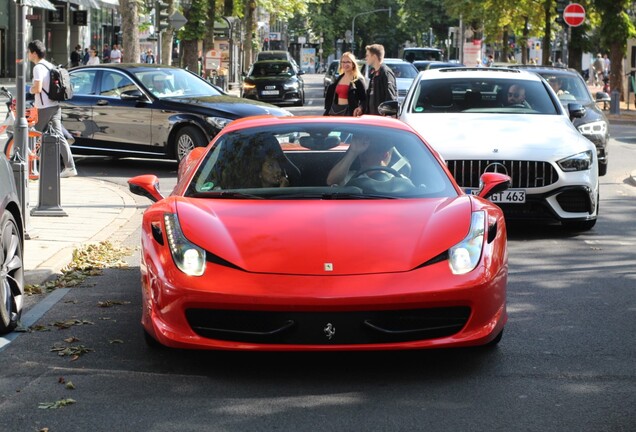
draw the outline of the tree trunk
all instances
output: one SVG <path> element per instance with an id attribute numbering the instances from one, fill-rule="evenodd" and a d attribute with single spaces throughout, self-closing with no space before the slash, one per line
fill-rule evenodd
<path id="1" fill-rule="evenodd" d="M 207 51 L 214 49 L 214 30 L 216 19 L 215 8 L 216 4 L 216 0 L 208 0 L 208 22 L 207 31 L 203 41 L 203 48 L 202 50 L 204 56 Z"/>
<path id="2" fill-rule="evenodd" d="M 520 45 L 522 55 L 521 64 L 528 64 L 528 44 L 529 26 L 528 28 L 529 18 L 524 16 L 524 22 L 525 22 L 521 40 L 520 41 Z"/>
<path id="3" fill-rule="evenodd" d="M 624 72 L 623 68 L 624 46 L 624 42 L 615 42 L 610 45 L 610 87 L 611 91 L 615 90 L 619 92 L 621 101 L 625 101 L 626 92 L 623 83 Z"/>
<path id="4" fill-rule="evenodd" d="M 255 14 L 256 4 L 255 0 L 246 0 L 245 11 L 244 25 L 245 30 L 244 51 L 246 66 L 250 65 L 253 61 L 253 44 L 255 37 L 256 27 L 256 23 L 254 19 Z"/>
<path id="5" fill-rule="evenodd" d="M 183 40 L 181 43 L 183 51 L 183 63 L 186 68 L 198 75 L 198 41 L 194 40 Z"/>
<path id="6" fill-rule="evenodd" d="M 504 62 L 508 62 L 509 44 L 508 40 L 509 38 L 509 27 L 505 26 L 503 30 L 502 37 L 502 52 L 501 54 L 503 58 L 496 59 L 499 61 Z"/>
<path id="7" fill-rule="evenodd" d="M 171 65 L 173 39 L 175 31 L 172 27 L 168 27 L 163 33 L 162 35 L 161 58 L 160 62 L 164 65 Z M 163 0 L 169 5 L 167 11 L 171 15 L 176 11 L 177 3 L 175 0 Z"/>
<path id="8" fill-rule="evenodd" d="M 552 0 L 545 0 L 544 4 L 545 22 L 545 32 L 544 36 L 542 40 L 542 65 L 551 65 L 550 53 L 551 55 L 551 23 L 552 25 L 551 12 Z"/>
<path id="9" fill-rule="evenodd" d="M 139 14 L 138 4 L 136 0 L 119 0 L 120 2 L 121 24 L 122 32 L 126 37 L 126 44 L 124 47 L 122 57 L 122 61 L 128 63 L 140 63 L 139 24 L 138 18 Z"/>

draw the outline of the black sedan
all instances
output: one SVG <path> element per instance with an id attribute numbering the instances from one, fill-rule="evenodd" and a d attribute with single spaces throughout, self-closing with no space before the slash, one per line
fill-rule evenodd
<path id="1" fill-rule="evenodd" d="M 509 65 L 510 68 L 529 70 L 541 76 L 548 81 L 558 97 L 561 103 L 566 109 L 570 103 L 577 103 L 583 105 L 586 109 L 584 117 L 572 119 L 573 123 L 579 132 L 595 144 L 597 151 L 599 176 L 606 175 L 608 167 L 608 143 L 610 138 L 608 121 L 603 111 L 597 104 L 601 101 L 605 103 L 611 99 L 606 93 L 598 92 L 593 99 L 582 76 L 574 69 L 570 69 L 546 66 L 518 65 Z"/>
<path id="2" fill-rule="evenodd" d="M 110 155 L 176 159 L 181 160 L 192 148 L 206 145 L 226 125 L 233 120 L 249 116 L 269 114 L 277 116 L 290 116 L 290 112 L 268 104 L 247 100 L 228 95 L 191 72 L 171 66 L 147 64 L 107 64 L 73 68 L 70 73 L 74 94 L 73 98 L 62 104 L 63 124 L 75 138 L 75 143 L 71 147 L 74 154 Z"/>
<path id="3" fill-rule="evenodd" d="M 5 334 L 15 329 L 19 320 L 22 311 L 24 291 L 23 246 L 24 248 L 23 223 L 12 168 L 5 156 L 0 153 L 0 334 Z"/>
<path id="4" fill-rule="evenodd" d="M 253 64 L 243 82 L 242 89 L 242 94 L 243 98 L 258 100 L 276 104 L 292 104 L 298 106 L 302 106 L 305 100 L 304 83 L 301 76 L 305 73 L 301 70 L 297 71 L 289 61 L 279 60 L 267 60 L 263 61 L 258 61 Z"/>

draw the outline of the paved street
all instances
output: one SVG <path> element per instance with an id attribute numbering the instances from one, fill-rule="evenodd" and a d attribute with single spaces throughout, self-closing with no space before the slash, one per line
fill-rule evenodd
<path id="1" fill-rule="evenodd" d="M 137 197 L 122 198 L 121 210 L 133 209 L 127 223 L 115 232 L 105 231 L 132 250 L 126 269 L 107 269 L 103 275 L 90 278 L 78 288 L 57 290 L 46 301 L 43 295 L 31 304 L 30 312 L 41 306 L 41 314 L 31 332 L 21 333 L 0 351 L 0 416 L 3 430 L 20 431 L 106 431 L 119 430 L 186 431 L 414 431 L 634 431 L 636 423 L 636 272 L 636 229 L 633 222 L 636 185 L 630 175 L 636 168 L 636 125 L 617 121 L 611 128 L 609 175 L 601 178 L 601 211 L 598 223 L 592 231 L 574 235 L 554 226 L 516 224 L 509 227 L 509 320 L 503 340 L 496 350 L 458 350 L 386 353 L 230 353 L 151 349 L 145 345 L 139 321 L 140 309 L 138 244 L 140 213 L 147 201 Z M 128 176 L 153 172 L 161 178 L 163 192 L 169 192 L 175 183 L 176 166 L 174 162 L 86 157 L 78 159 L 79 181 L 66 183 L 61 206 L 70 209 L 85 207 L 78 192 L 107 196 L 112 187 L 122 190 Z M 306 76 L 310 89 L 306 107 L 290 109 L 296 114 L 322 114 L 322 76 Z M 71 346 L 85 348 L 75 361 L 57 349 Z"/>

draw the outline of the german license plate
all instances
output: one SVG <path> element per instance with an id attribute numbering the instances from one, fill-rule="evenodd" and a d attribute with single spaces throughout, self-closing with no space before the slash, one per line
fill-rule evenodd
<path id="1" fill-rule="evenodd" d="M 277 90 L 264 90 L 260 93 L 263 95 L 278 95 L 279 93 L 279 91 Z"/>
<path id="2" fill-rule="evenodd" d="M 491 201 L 495 203 L 509 203 L 513 204 L 517 203 L 521 204 L 526 202 L 526 191 L 522 189 L 509 189 L 502 192 L 496 193 L 487 198 Z M 471 193 L 475 195 L 478 193 L 478 190 L 471 190 L 466 193 Z"/>

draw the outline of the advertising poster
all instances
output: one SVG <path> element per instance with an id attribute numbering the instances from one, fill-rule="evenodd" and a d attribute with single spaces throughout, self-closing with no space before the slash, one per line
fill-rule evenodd
<path id="1" fill-rule="evenodd" d="M 315 48 L 301 48 L 301 62 L 300 66 L 302 70 L 311 73 L 315 72 L 316 50 Z"/>

